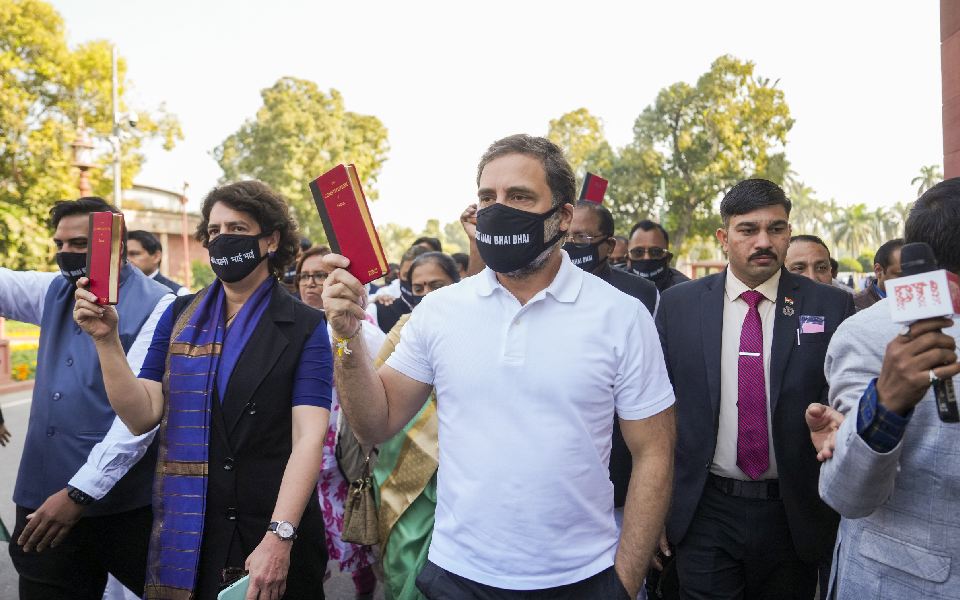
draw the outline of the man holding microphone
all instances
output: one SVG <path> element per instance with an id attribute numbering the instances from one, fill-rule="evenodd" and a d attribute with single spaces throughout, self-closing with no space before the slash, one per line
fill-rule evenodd
<path id="1" fill-rule="evenodd" d="M 892 295 L 843 322 L 830 344 L 825 365 L 831 408 L 811 404 L 807 411 L 807 421 L 821 460 L 820 492 L 823 500 L 842 515 L 836 548 L 830 598 L 841 600 L 860 598 L 956 598 L 960 585 L 960 423 L 940 419 L 932 384 L 954 378 L 960 371 L 956 350 L 960 327 L 947 317 L 920 320 L 907 327 L 891 318 Z M 905 241 L 928 243 L 943 269 L 960 274 L 960 177 L 937 184 L 917 200 L 907 220 Z"/>

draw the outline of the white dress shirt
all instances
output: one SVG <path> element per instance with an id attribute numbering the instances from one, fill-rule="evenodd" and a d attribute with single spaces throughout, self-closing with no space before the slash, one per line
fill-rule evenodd
<path id="1" fill-rule="evenodd" d="M 581 581 L 612 566 L 618 542 L 609 469 L 614 413 L 627 420 L 645 419 L 670 407 L 674 401 L 654 321 L 642 303 L 572 264 L 564 251 L 561 266 L 552 283 L 522 306 L 489 269 L 427 295 L 415 309 L 387 366 L 414 380 L 435 386 L 439 425 L 439 463 L 436 520 L 428 559 L 442 568 L 484 585 L 517 590 L 544 589 Z"/>
<path id="2" fill-rule="evenodd" d="M 751 289 L 734 275 L 728 267 L 726 272 L 721 346 L 721 379 L 720 410 L 716 450 L 710 470 L 713 474 L 734 479 L 751 480 L 737 465 L 737 446 L 739 415 L 738 409 L 739 385 L 738 377 L 740 341 L 743 323 L 749 308 L 745 300 L 739 297 L 742 293 Z M 772 439 L 772 416 L 770 412 L 770 365 L 776 302 L 781 271 L 777 270 L 772 277 L 754 289 L 762 294 L 764 298 L 757 307 L 761 320 L 763 335 L 763 362 L 767 404 L 767 418 L 769 453 L 769 469 L 761 475 L 759 479 L 774 479 L 778 477 Z"/>
<path id="3" fill-rule="evenodd" d="M 70 480 L 68 484 L 97 499 L 103 498 L 143 455 L 154 437 L 156 429 L 139 436 L 134 436 L 116 416 L 110 429 L 102 440 L 92 448 L 86 462 Z M 61 274 L 31 271 L 23 272 L 0 268 L 0 315 L 15 320 L 39 325 L 42 318 L 45 298 L 50 285 Z M 138 373 L 153 337 L 155 327 L 165 309 L 175 298 L 171 293 L 162 297 L 154 310 L 141 328 L 127 355 L 128 364 L 134 373 Z"/>
<path id="4" fill-rule="evenodd" d="M 176 296 L 181 296 L 188 295 L 192 292 L 186 287 L 182 285 L 176 292 Z M 157 275 L 160 273 L 159 269 L 151 273 L 146 275 L 149 279 L 156 279 Z"/>

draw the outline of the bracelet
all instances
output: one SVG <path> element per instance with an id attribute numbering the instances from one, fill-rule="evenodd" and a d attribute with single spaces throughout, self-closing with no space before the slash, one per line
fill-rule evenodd
<path id="1" fill-rule="evenodd" d="M 352 354 L 352 350 L 348 347 L 348 343 L 359 335 L 362 329 L 362 321 L 358 326 L 358 328 L 355 333 L 348 337 L 339 337 L 334 334 L 334 344 L 336 351 L 336 356 L 339 357 Z"/>

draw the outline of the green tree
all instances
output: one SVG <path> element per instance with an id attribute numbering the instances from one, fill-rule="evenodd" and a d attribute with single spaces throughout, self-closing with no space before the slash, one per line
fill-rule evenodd
<path id="1" fill-rule="evenodd" d="M 547 137 L 562 148 L 576 176 L 578 189 L 581 185 L 586 172 L 592 172 L 607 178 L 613 164 L 614 156 L 613 150 L 605 138 L 601 121 L 585 108 L 579 108 L 550 121 Z"/>
<path id="2" fill-rule="evenodd" d="M 399 263 L 403 254 L 411 246 L 413 242 L 418 236 L 411 228 L 393 223 L 387 223 L 378 227 L 378 235 L 388 262 L 392 262 Z"/>
<path id="3" fill-rule="evenodd" d="M 785 191 L 792 204 L 790 219 L 794 235 L 803 234 L 810 234 L 825 237 L 825 228 L 823 227 L 822 216 L 825 210 L 824 204 L 815 198 L 816 192 L 810 187 L 790 176 L 785 183 Z"/>
<path id="4" fill-rule="evenodd" d="M 443 226 L 441 239 L 445 253 L 452 254 L 459 252 L 465 253 L 469 253 L 469 240 L 459 220 L 448 223 Z"/>
<path id="5" fill-rule="evenodd" d="M 875 215 L 869 210 L 865 204 L 857 204 L 847 208 L 837 221 L 837 235 L 838 241 L 845 246 L 851 256 L 855 257 L 860 256 L 864 248 L 874 248 L 876 239 L 876 222 Z"/>
<path id="6" fill-rule="evenodd" d="M 334 89 L 325 94 L 314 82 L 285 76 L 261 93 L 263 104 L 254 118 L 247 121 L 212 152 L 224 173 L 222 181 L 226 182 L 249 178 L 264 181 L 288 200 L 304 234 L 321 243 L 325 238 L 308 184 L 313 179 L 340 163 L 355 164 L 367 199 L 377 199 L 376 181 L 388 150 L 387 130 L 377 117 L 346 111 L 342 95 Z"/>
<path id="7" fill-rule="evenodd" d="M 944 179 L 943 173 L 939 165 L 929 165 L 921 167 L 920 174 L 911 180 L 911 185 L 917 185 L 917 195 L 918 197 L 926 191 Z"/>
<path id="8" fill-rule="evenodd" d="M 49 4 L 38 0 L 0 0 L 0 252 L 4 265 L 16 268 L 48 268 L 51 251 L 48 230 L 39 224 L 46 222 L 50 208 L 56 200 L 76 197 L 78 172 L 72 168 L 71 142 L 77 138 L 77 124 L 82 121 L 95 138 L 105 138 L 112 130 L 111 79 L 111 45 L 105 41 L 92 41 L 72 49 L 68 47 L 63 20 Z M 136 130 L 124 139 L 122 185 L 128 189 L 144 161 L 141 148 L 145 140 L 161 138 L 168 150 L 182 135 L 178 121 L 161 108 L 156 110 L 137 110 L 139 122 Z M 110 151 L 108 144 L 99 143 L 93 162 L 102 168 L 89 172 L 95 193 L 109 197 L 112 187 L 109 169 Z M 126 61 L 121 58 L 117 61 L 121 112 L 133 111 L 125 98 L 129 86 Z"/>
<path id="9" fill-rule="evenodd" d="M 719 222 L 714 205 L 719 197 L 737 181 L 755 176 L 782 183 L 788 167 L 784 152 L 787 134 L 793 124 L 785 98 L 777 83 L 756 75 L 754 63 L 729 56 L 720 56 L 694 85 L 679 82 L 661 90 L 653 104 L 643 110 L 634 125 L 634 141 L 619 154 L 610 197 L 612 206 L 626 205 L 626 212 L 654 208 L 660 178 L 664 178 L 666 219 L 672 244 L 681 249 L 689 236 L 697 234 L 709 235 Z"/>

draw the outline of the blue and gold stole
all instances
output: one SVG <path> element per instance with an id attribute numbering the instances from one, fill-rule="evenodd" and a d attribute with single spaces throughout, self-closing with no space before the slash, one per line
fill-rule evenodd
<path id="1" fill-rule="evenodd" d="M 145 598 L 152 600 L 192 600 L 198 569 L 206 503 L 209 447 L 213 398 L 220 392 L 221 397 L 243 350 L 268 306 L 277 281 L 269 276 L 248 298 L 228 329 L 226 323 L 224 290 L 219 280 L 198 293 L 178 317 L 171 333 L 163 384 L 165 407 L 159 431 L 159 453 L 154 482 L 153 505 L 154 516 L 148 558 Z"/>
<path id="2" fill-rule="evenodd" d="M 200 291 L 179 316 L 172 331 L 163 383 L 165 406 L 159 432 L 159 453 L 154 481 L 153 522 L 148 559 L 145 598 L 159 600 L 187 600 L 192 598 L 197 574 L 205 512 L 212 397 L 224 338 L 224 294 L 222 286 L 217 282 Z"/>

